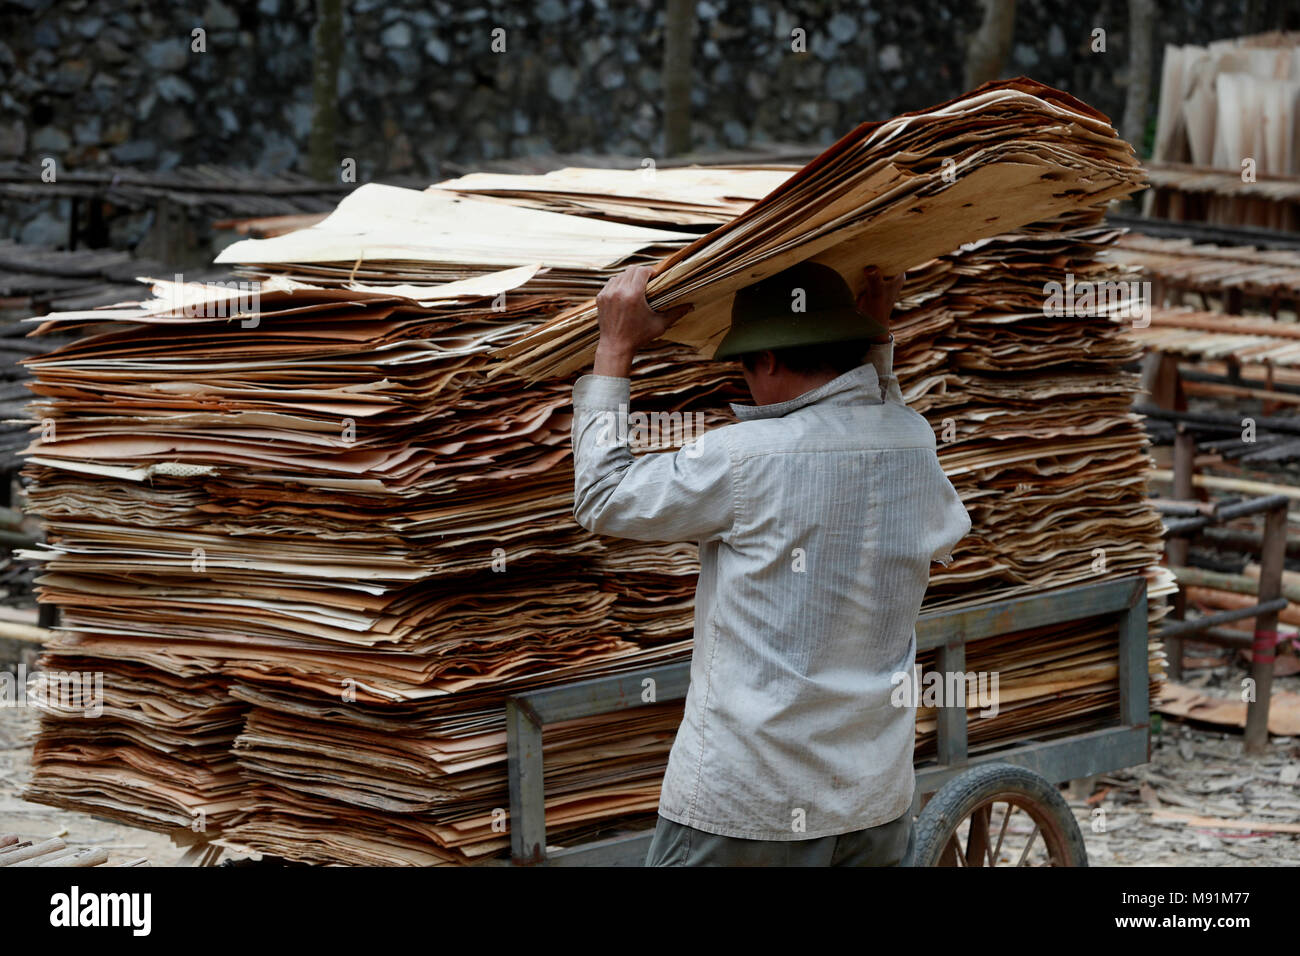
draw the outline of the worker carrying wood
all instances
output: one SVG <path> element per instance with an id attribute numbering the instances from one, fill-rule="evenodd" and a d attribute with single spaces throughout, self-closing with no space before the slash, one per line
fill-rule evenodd
<path id="1" fill-rule="evenodd" d="M 632 358 L 689 308 L 655 313 L 644 298 L 650 268 L 635 266 L 610 279 L 597 298 L 600 337 L 593 369 L 574 386 L 575 519 L 592 532 L 645 541 L 698 541 L 701 549 L 690 687 L 665 777 L 647 865 L 896 865 L 904 858 L 912 837 L 914 706 L 891 703 L 897 674 L 913 674 L 916 623 L 933 560 L 950 561 L 951 550 L 970 528 L 969 516 L 937 460 L 935 435 L 925 419 L 905 405 L 892 369 L 893 339 L 886 323 L 902 283 L 872 273 L 858 302 L 841 276 L 828 267 L 805 261 L 738 292 L 730 326 L 714 357 L 740 360 L 755 406 L 732 405 L 739 422 L 708 431 L 682 450 L 633 457 L 627 438 Z"/>

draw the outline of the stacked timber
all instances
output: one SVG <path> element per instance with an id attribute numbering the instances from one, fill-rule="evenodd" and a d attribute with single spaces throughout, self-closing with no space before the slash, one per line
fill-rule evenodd
<path id="1" fill-rule="evenodd" d="M 1166 465 L 1176 461 L 1179 432 L 1195 440 L 1189 501 L 1166 501 L 1162 506 L 1171 517 L 1205 514 L 1248 498 L 1275 494 L 1300 499 L 1300 420 L 1293 414 L 1300 401 L 1300 328 L 1293 319 L 1300 294 L 1300 258 L 1294 250 L 1203 244 L 1138 235 L 1123 238 L 1109 256 L 1117 262 L 1140 269 L 1154 289 L 1155 305 L 1147 325 L 1127 330 L 1147 355 L 1145 367 L 1151 374 L 1148 402 L 1148 433 Z M 1267 527 L 1263 515 L 1246 515 L 1204 529 L 1180 550 L 1170 547 L 1170 562 L 1180 584 L 1183 608 L 1204 615 L 1258 604 L 1258 566 Z M 1300 623 L 1300 604 L 1293 603 L 1278 615 L 1280 640 L 1275 674 L 1294 673 L 1295 624 Z M 1187 717 L 1196 692 L 1175 683 L 1165 690 L 1178 698 L 1161 702 L 1157 709 Z M 1225 662 L 1194 636 L 1187 641 L 1205 648 L 1185 655 L 1196 666 Z M 1176 485 L 1173 467 L 1151 473 L 1159 491 Z M 1252 634 L 1257 621 L 1249 618 L 1226 623 L 1223 628 Z M 1294 561 L 1297 549 L 1288 546 L 1287 559 Z M 1300 590 L 1284 595 L 1294 601 Z M 1287 523 L 1297 524 L 1293 510 Z M 1238 650 L 1228 649 L 1229 662 Z"/>
<path id="2" fill-rule="evenodd" d="M 17 834 L 0 834 L 0 867 L 92 867 L 106 864 L 111 856 L 106 849 L 99 847 L 82 847 L 70 846 L 57 837 L 44 840 L 23 838 Z M 149 866 L 149 860 L 139 856 L 113 865 L 118 866 Z"/>
<path id="3" fill-rule="evenodd" d="M 1261 249 L 1246 245 L 1224 245 L 1213 243 L 1196 243 L 1189 239 L 1162 238 L 1139 234 L 1123 236 L 1108 253 L 1108 258 L 1118 264 L 1136 266 L 1142 270 L 1144 279 L 1152 283 L 1152 298 L 1155 303 L 1209 306 L 1214 304 L 1226 313 L 1266 312 L 1276 318 L 1288 311 L 1293 317 L 1300 309 L 1300 249 Z"/>
<path id="4" fill-rule="evenodd" d="M 1300 159 L 1300 33 L 1272 33 L 1217 41 L 1206 46 L 1165 46 L 1158 117 L 1152 156 L 1151 189 L 1144 201 L 1147 216 L 1294 231 L 1298 223 Z"/>
<path id="5" fill-rule="evenodd" d="M 693 545 L 620 542 L 591 535 L 573 523 L 568 396 L 595 335 L 590 298 L 610 274 L 633 263 L 658 264 L 655 305 L 694 303 L 692 322 L 635 362 L 633 404 L 706 430 L 733 421 L 727 403 L 747 400 L 737 368 L 704 358 L 743 265 L 758 277 L 806 255 L 825 255 L 857 283 L 863 266 L 912 267 L 894 323 L 900 384 L 941 435 L 941 460 L 971 512 L 976 528 L 933 582 L 930 607 L 964 607 L 1034 590 L 1145 572 L 1154 576 L 1160 525 L 1145 504 L 1146 455 L 1140 422 L 1128 412 L 1135 350 L 1112 311 L 1044 312 L 1044 284 L 1106 275 L 1096 256 L 1116 235 L 1098 223 L 1103 202 L 1136 189 L 1141 171 L 1103 118 L 1062 94 L 1023 80 L 992 85 L 938 110 L 860 128 L 804 170 L 682 170 L 648 184 L 641 171 L 457 180 L 423 192 L 365 185 L 312 228 L 232 245 L 220 258 L 260 285 L 254 302 L 233 291 L 154 283 L 154 299 L 133 307 L 47 316 L 40 329 L 79 332 L 76 342 L 32 362 L 42 434 L 29 451 L 33 506 L 47 521 L 41 592 L 62 608 L 64 628 L 48 648 L 47 667 L 105 672 L 105 722 L 77 720 L 67 707 L 46 706 L 30 797 L 166 830 L 200 827 L 224 844 L 314 863 L 470 864 L 509 849 L 504 700 L 517 691 L 679 661 L 689 655 L 696 564 Z M 547 838 L 568 843 L 611 826 L 650 820 L 681 707 L 662 704 L 546 728 Z M 1012 681 L 1016 706 L 980 730 L 979 745 L 1057 733 L 1115 716 L 1114 640 L 1086 630 L 992 649 L 1011 668 L 1036 646 Z M 914 234 L 907 260 L 877 261 L 903 231 Z M 931 211 L 943 229 L 919 230 L 912 208 Z M 921 715 L 917 743 L 929 747 L 933 720 Z"/>
<path id="6" fill-rule="evenodd" d="M 1131 336 L 1145 349 L 1204 362 L 1228 361 L 1241 366 L 1256 366 L 1257 378 L 1262 378 L 1264 369 L 1293 369 L 1300 365 L 1300 325 L 1294 322 L 1284 322 L 1270 317 L 1212 312 L 1185 307 L 1167 308 L 1153 308 L 1149 326 L 1131 329 Z M 1294 384 L 1296 377 L 1288 376 Z"/>
<path id="7" fill-rule="evenodd" d="M 1183 163 L 1241 173 L 1243 160 L 1250 158 L 1258 175 L 1293 176 L 1300 174 L 1300 127 L 1296 124 L 1300 102 L 1300 33 L 1275 32 L 1212 42 L 1208 45 L 1165 46 L 1153 158 L 1155 162 Z"/>

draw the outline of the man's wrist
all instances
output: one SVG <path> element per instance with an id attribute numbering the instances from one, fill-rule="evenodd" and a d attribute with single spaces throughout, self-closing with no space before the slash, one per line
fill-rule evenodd
<path id="1" fill-rule="evenodd" d="M 597 375 L 626 378 L 630 377 L 631 368 L 635 350 L 621 345 L 613 345 L 602 340 L 598 343 L 595 354 L 593 373 Z"/>

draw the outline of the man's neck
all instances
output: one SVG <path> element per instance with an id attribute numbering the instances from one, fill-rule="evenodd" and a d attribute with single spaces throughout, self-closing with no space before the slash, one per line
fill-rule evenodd
<path id="1" fill-rule="evenodd" d="M 782 376 L 780 380 L 774 383 L 774 390 L 767 396 L 770 400 L 763 404 L 779 404 L 797 398 L 838 378 L 841 373 L 829 371 L 810 374 L 788 373 Z"/>

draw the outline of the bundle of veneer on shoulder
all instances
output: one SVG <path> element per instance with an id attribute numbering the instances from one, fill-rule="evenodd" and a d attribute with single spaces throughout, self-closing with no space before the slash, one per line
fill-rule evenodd
<path id="1" fill-rule="evenodd" d="M 1064 93 L 1023 77 L 991 83 L 937 107 L 859 126 L 740 216 L 664 260 L 646 289 L 649 303 L 662 311 L 690 304 L 693 310 L 666 333 L 669 339 L 711 352 L 728 327 L 732 297 L 737 290 L 810 257 L 839 269 L 857 292 L 864 265 L 894 275 L 972 241 L 1123 197 L 1141 188 L 1143 174 L 1130 145 L 1120 138 L 1103 115 Z M 564 312 L 533 333 L 498 351 L 505 367 L 531 380 L 569 373 L 589 363 L 597 337 L 594 302 L 586 302 Z"/>

